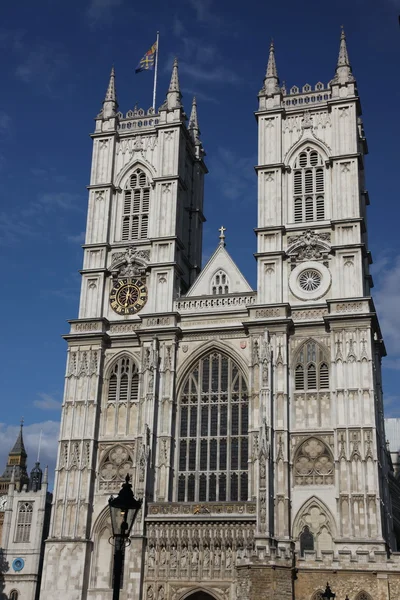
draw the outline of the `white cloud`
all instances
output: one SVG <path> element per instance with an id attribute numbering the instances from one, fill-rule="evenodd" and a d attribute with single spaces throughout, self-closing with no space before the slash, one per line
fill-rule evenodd
<path id="1" fill-rule="evenodd" d="M 400 357 L 396 358 L 400 353 L 400 313 L 399 309 L 400 303 L 400 255 L 390 258 L 388 254 L 384 254 L 376 262 L 371 272 L 375 273 L 377 290 L 373 293 L 380 323 L 388 352 L 392 360 L 385 360 L 384 367 L 399 369 Z"/>
<path id="2" fill-rule="evenodd" d="M 86 13 L 91 26 L 96 26 L 102 24 L 107 24 L 112 18 L 113 14 L 113 10 L 122 5 L 124 0 L 91 0 Z"/>
<path id="3" fill-rule="evenodd" d="M 61 73 L 67 67 L 67 58 L 65 53 L 61 52 L 53 46 L 42 44 L 42 45 L 28 49 L 21 54 L 21 61 L 15 71 L 15 76 L 22 82 L 26 84 L 35 84 L 38 90 L 47 93 L 51 91 L 51 86 L 55 80 L 59 78 Z"/>
<path id="4" fill-rule="evenodd" d="M 241 82 L 240 77 L 234 71 L 222 66 L 211 67 L 194 63 L 180 62 L 179 67 L 180 72 L 190 77 L 199 81 L 226 84 L 237 84 Z"/>
<path id="5" fill-rule="evenodd" d="M 174 16 L 173 23 L 173 32 L 176 37 L 181 37 L 186 31 L 186 29 L 182 21 L 176 16 Z"/>
<path id="6" fill-rule="evenodd" d="M 197 100 L 208 102 L 215 104 L 219 104 L 219 101 L 215 98 L 209 95 L 197 90 L 190 88 L 182 88 L 182 93 L 187 95 L 190 96 L 195 96 Z"/>
<path id="7" fill-rule="evenodd" d="M 24 426 L 23 431 L 23 436 L 24 442 L 28 456 L 28 471 L 33 467 L 37 457 L 40 433 L 42 431 L 40 455 L 40 461 L 42 468 L 47 465 L 49 468 L 49 480 L 52 485 L 56 463 L 60 422 L 56 421 L 48 420 L 42 422 L 34 423 Z M 1 473 L 7 462 L 8 454 L 13 446 L 17 437 L 19 430 L 19 426 L 12 426 L 4 423 L 0 423 L 0 467 Z"/>
<path id="8" fill-rule="evenodd" d="M 61 410 L 61 403 L 57 400 L 52 395 L 45 393 L 40 393 L 37 395 L 41 398 L 33 402 L 34 406 L 42 410 Z"/>
<path id="9" fill-rule="evenodd" d="M 256 156 L 244 157 L 226 148 L 220 147 L 215 155 L 210 155 L 210 176 L 214 179 L 220 187 L 223 195 L 230 200 L 240 200 L 246 202 L 250 199 L 254 198 L 256 183 L 256 177 L 254 173 L 254 164 L 256 164 Z"/>
<path id="10" fill-rule="evenodd" d="M 83 231 L 75 235 L 68 235 L 67 237 L 67 241 L 72 242 L 70 243 L 83 244 L 85 241 L 85 232 Z"/>
<path id="11" fill-rule="evenodd" d="M 11 124 L 11 117 L 6 113 L 5 112 L 0 110 L 0 132 L 4 134 L 5 133 L 6 133 L 10 130 Z"/>
<path id="12" fill-rule="evenodd" d="M 221 19 L 212 12 L 213 0 L 189 0 L 189 2 L 195 12 L 196 20 L 201 23 L 210 25 L 211 24 L 217 25 Z"/>

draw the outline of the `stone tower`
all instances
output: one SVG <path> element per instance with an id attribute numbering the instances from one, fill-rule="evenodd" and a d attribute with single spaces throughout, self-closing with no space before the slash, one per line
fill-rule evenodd
<path id="1" fill-rule="evenodd" d="M 111 598 L 112 556 L 107 498 L 119 490 L 126 474 L 130 473 L 135 494 L 145 499 L 126 552 L 121 597 L 148 600 L 235 600 L 277 599 L 319 600 L 327 579 L 339 597 L 349 594 L 351 600 L 387 599 L 399 593 L 395 539 L 388 483 L 389 465 L 384 438 L 380 361 L 385 352 L 371 298 L 366 223 L 368 196 L 364 182 L 364 158 L 367 148 L 362 125 L 360 104 L 342 33 L 335 77 L 326 85 L 293 87 L 288 94 L 279 84 L 273 44 L 256 114 L 259 130 L 257 255 L 257 290 L 253 291 L 227 251 L 224 226 L 216 250 L 200 273 L 204 161 L 195 99 L 188 124 L 183 108 L 176 60 L 165 102 L 156 114 L 136 108 L 124 115 L 118 111 L 113 70 L 102 111 L 96 120 L 79 318 L 69 323 L 67 368 L 51 528 L 47 546 L 40 599 L 99 600 Z"/>
<path id="2" fill-rule="evenodd" d="M 0 590 L 3 597 L 12 600 L 38 600 L 44 553 L 44 541 L 48 534 L 51 505 L 51 494 L 47 492 L 48 484 L 48 477 L 47 466 L 44 475 L 37 461 L 28 478 L 26 470 L 26 463 L 27 455 L 23 444 L 22 425 L 16 441 L 10 453 L 6 470 L 3 478 L 9 478 L 6 492 L 0 496 Z M 5 492 L 3 487 L 0 492 Z"/>

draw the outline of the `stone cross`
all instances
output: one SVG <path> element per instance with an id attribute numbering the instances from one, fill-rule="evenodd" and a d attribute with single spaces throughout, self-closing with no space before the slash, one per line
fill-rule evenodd
<path id="1" fill-rule="evenodd" d="M 220 245 L 226 246 L 225 245 L 225 234 L 226 228 L 223 226 L 222 225 L 219 229 L 220 235 L 219 234 Z"/>

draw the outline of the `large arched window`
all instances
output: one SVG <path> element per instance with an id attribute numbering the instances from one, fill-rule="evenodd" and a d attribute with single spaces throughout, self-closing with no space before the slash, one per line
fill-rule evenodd
<path id="1" fill-rule="evenodd" d="M 295 380 L 295 391 L 324 390 L 329 389 L 329 370 L 326 358 L 321 348 L 314 341 L 310 341 L 302 347 L 297 357 L 294 374 Z"/>
<path id="2" fill-rule="evenodd" d="M 221 352 L 212 351 L 198 361 L 186 378 L 179 398 L 178 417 L 178 501 L 229 501 L 248 500 L 248 394 L 246 382 L 237 364 L 230 358 Z"/>
<path id="3" fill-rule="evenodd" d="M 326 218 L 325 212 L 324 185 L 324 166 L 322 156 L 315 150 L 308 147 L 298 155 L 294 164 L 293 178 L 294 194 L 294 222 L 308 222 L 322 220 Z"/>
<path id="4" fill-rule="evenodd" d="M 108 402 L 133 402 L 138 400 L 138 382 L 139 381 L 137 369 L 135 362 L 130 357 L 121 357 L 115 364 L 112 370 L 109 381 L 108 398 L 107 397 Z"/>
<path id="5" fill-rule="evenodd" d="M 141 169 L 137 169 L 130 177 L 126 185 L 124 193 L 122 224 L 122 240 L 138 240 L 148 238 L 148 226 L 150 193 L 150 184 L 147 176 Z"/>
<path id="6" fill-rule="evenodd" d="M 14 589 L 12 591 L 11 589 L 9 596 L 9 600 L 18 600 L 19 596 L 18 590 Z"/>

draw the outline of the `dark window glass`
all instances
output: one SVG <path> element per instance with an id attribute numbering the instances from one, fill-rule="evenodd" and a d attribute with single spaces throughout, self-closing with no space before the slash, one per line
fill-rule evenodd
<path id="1" fill-rule="evenodd" d="M 188 501 L 194 501 L 195 497 L 195 477 L 192 473 L 188 478 Z"/>
<path id="2" fill-rule="evenodd" d="M 189 470 L 193 472 L 196 468 L 196 441 L 194 440 L 190 440 L 189 447 Z"/>
<path id="3" fill-rule="evenodd" d="M 231 469 L 233 470 L 237 470 L 238 468 L 238 439 L 234 437 L 231 441 Z"/>
<path id="4" fill-rule="evenodd" d="M 210 443 L 210 470 L 216 470 L 217 468 L 217 440 L 211 440 Z"/>
<path id="5" fill-rule="evenodd" d="M 231 434 L 236 436 L 239 432 L 239 406 L 238 404 L 234 404 L 233 406 L 232 404 L 232 415 Z"/>
<path id="6" fill-rule="evenodd" d="M 199 480 L 199 500 L 201 501 L 205 501 L 207 497 L 207 477 L 205 474 L 201 474 Z"/>
<path id="7" fill-rule="evenodd" d="M 248 476 L 247 472 L 245 473 L 241 473 L 240 480 L 240 499 L 241 501 L 245 501 L 247 500 L 248 490 Z"/>
<path id="8" fill-rule="evenodd" d="M 236 473 L 232 473 L 231 476 L 231 500 L 233 501 L 237 501 L 238 499 L 238 476 Z"/>
<path id="9" fill-rule="evenodd" d="M 204 471 L 207 470 L 207 466 L 208 448 L 208 444 L 207 440 L 201 440 L 200 447 L 200 470 Z"/>
<path id="10" fill-rule="evenodd" d="M 186 440 L 180 440 L 180 447 L 179 464 L 179 468 L 182 472 L 186 470 L 186 463 L 187 449 L 186 444 L 187 444 Z"/>
<path id="11" fill-rule="evenodd" d="M 193 406 L 191 406 L 190 413 L 190 437 L 196 437 L 197 431 L 197 407 Z"/>
<path id="12" fill-rule="evenodd" d="M 226 470 L 227 460 L 227 440 L 223 438 L 220 442 L 220 452 L 219 469 L 222 470 Z"/>
<path id="13" fill-rule="evenodd" d="M 210 434 L 215 437 L 218 433 L 218 406 L 216 405 L 211 407 L 211 432 Z"/>
<path id="14" fill-rule="evenodd" d="M 220 474 L 219 479 L 219 501 L 225 501 L 226 499 L 226 475 L 224 474 Z"/>
<path id="15" fill-rule="evenodd" d="M 209 480 L 209 500 L 212 501 L 216 501 L 216 476 L 215 474 L 211 474 Z"/>
<path id="16" fill-rule="evenodd" d="M 208 406 L 202 406 L 201 409 L 201 435 L 203 436 L 207 436 L 208 434 Z"/>

